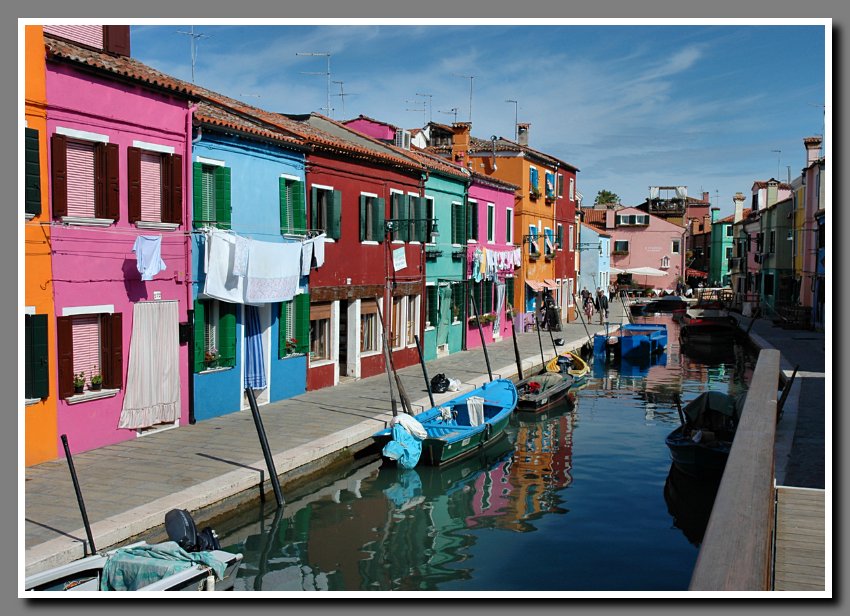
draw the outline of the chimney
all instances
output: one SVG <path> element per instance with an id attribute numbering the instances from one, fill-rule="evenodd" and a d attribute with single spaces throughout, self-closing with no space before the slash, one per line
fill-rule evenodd
<path id="1" fill-rule="evenodd" d="M 734 206 L 734 223 L 737 223 L 741 221 L 743 217 L 743 205 L 745 200 L 745 196 L 741 192 L 737 192 L 733 198 Z"/>
<path id="2" fill-rule="evenodd" d="M 465 166 L 470 144 L 471 123 L 467 122 L 457 122 L 452 124 L 453 133 L 452 134 L 452 160 L 456 163 Z"/>
<path id="3" fill-rule="evenodd" d="M 710 193 L 707 191 L 703 191 L 702 196 L 702 201 L 706 203 L 710 203 Z"/>
<path id="4" fill-rule="evenodd" d="M 778 198 L 778 191 L 779 183 L 776 179 L 772 178 L 767 182 L 767 192 L 765 208 L 769 207 L 776 203 Z"/>
<path id="5" fill-rule="evenodd" d="M 524 146 L 528 146 L 528 135 L 530 127 L 530 123 L 517 123 L 517 134 L 518 144 Z"/>
<path id="6" fill-rule="evenodd" d="M 703 217 L 702 226 L 701 232 L 710 232 L 711 228 L 712 214 L 707 212 Z"/>
<path id="7" fill-rule="evenodd" d="M 613 229 L 615 226 L 615 211 L 610 209 L 605 211 L 605 229 Z"/>
<path id="8" fill-rule="evenodd" d="M 710 220 L 712 224 L 717 220 L 720 208 L 716 206 L 710 208 Z"/>
<path id="9" fill-rule="evenodd" d="M 810 165 L 814 162 L 818 160 L 820 152 L 819 152 L 822 141 L 821 137 L 815 136 L 809 137 L 803 139 L 807 154 L 806 166 Z"/>

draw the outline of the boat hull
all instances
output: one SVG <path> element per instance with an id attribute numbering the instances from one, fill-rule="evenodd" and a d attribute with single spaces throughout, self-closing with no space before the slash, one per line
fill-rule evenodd
<path id="1" fill-rule="evenodd" d="M 524 411 L 542 411 L 562 402 L 567 396 L 575 380 L 572 376 L 553 372 L 544 372 L 543 374 L 524 379 L 517 384 L 518 398 L 516 409 Z M 529 391 L 532 383 L 536 383 L 540 386 L 538 392 Z"/>
<path id="2" fill-rule="evenodd" d="M 588 364 L 577 354 L 568 351 L 560 354 L 548 362 L 545 367 L 547 372 L 563 374 L 564 372 L 562 364 L 558 361 L 563 358 L 567 358 L 570 367 L 566 369 L 566 374 L 571 375 L 575 380 L 581 379 L 586 377 L 590 370 Z"/>
<path id="3" fill-rule="evenodd" d="M 673 462 L 680 471 L 695 477 L 716 477 L 722 475 L 731 447 L 731 442 L 725 441 L 718 441 L 710 445 L 695 442 L 683 434 L 683 430 L 680 426 L 667 436 L 666 441 Z"/>

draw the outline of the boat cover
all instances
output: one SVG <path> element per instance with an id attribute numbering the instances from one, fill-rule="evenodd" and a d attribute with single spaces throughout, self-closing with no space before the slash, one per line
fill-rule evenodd
<path id="1" fill-rule="evenodd" d="M 400 466 L 410 469 L 415 467 L 418 462 L 421 455 L 422 445 L 422 441 L 414 436 L 400 423 L 397 423 L 392 426 L 392 438 L 384 447 L 382 451 L 383 455 L 388 458 L 397 461 Z"/>
<path id="2" fill-rule="evenodd" d="M 717 415 L 724 416 L 730 418 L 737 424 L 743 407 L 743 396 L 736 397 L 719 391 L 710 391 L 701 394 L 685 406 L 683 410 L 691 426 L 707 429 L 712 429 L 715 422 L 722 421 Z"/>
<path id="3" fill-rule="evenodd" d="M 226 563 L 218 559 L 210 551 L 187 552 L 174 541 L 120 548 L 108 555 L 101 578 L 100 589 L 104 591 L 112 591 L 137 590 L 171 575 L 199 564 L 209 566 L 214 573 L 217 579 L 222 579 L 226 568 Z"/>

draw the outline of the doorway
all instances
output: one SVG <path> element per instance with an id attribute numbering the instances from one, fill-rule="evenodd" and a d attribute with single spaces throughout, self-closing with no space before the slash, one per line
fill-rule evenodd
<path id="1" fill-rule="evenodd" d="M 250 361 L 254 362 L 254 353 L 259 353 L 262 363 L 262 370 L 265 376 L 265 387 L 253 390 L 258 405 L 268 404 L 270 400 L 271 332 L 271 304 L 264 304 L 256 307 L 258 319 L 259 337 L 261 344 L 256 347 L 249 343 L 248 320 L 248 306 L 242 306 L 242 313 L 241 376 L 239 381 L 241 394 L 241 406 L 242 410 L 250 408 L 248 399 L 245 393 L 245 375 Z M 254 366 L 259 365 L 253 362 Z"/>

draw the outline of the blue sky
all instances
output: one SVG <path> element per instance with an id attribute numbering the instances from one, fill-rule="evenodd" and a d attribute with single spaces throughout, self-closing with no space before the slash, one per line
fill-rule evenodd
<path id="1" fill-rule="evenodd" d="M 806 159 L 802 138 L 823 133 L 825 95 L 825 28 L 821 25 L 581 25 L 449 25 L 412 22 L 405 25 L 227 25 L 219 22 L 194 25 L 194 33 L 203 35 L 196 49 L 195 83 L 268 110 L 288 113 L 327 112 L 327 57 L 296 55 L 300 53 L 330 53 L 332 118 L 343 120 L 362 114 L 408 128 L 421 127 L 429 117 L 437 122 L 448 123 L 470 119 L 470 83 L 472 87 L 472 131 L 475 136 L 488 139 L 492 134 L 513 138 L 515 106 L 519 122 L 531 122 L 529 145 L 579 167 L 578 186 L 588 205 L 600 189 L 613 190 L 628 206 L 645 200 L 650 185 L 686 185 L 692 197 L 708 191 L 723 215 L 731 212 L 734 192 L 749 194 L 753 181 L 775 178 L 797 177 Z M 189 24 L 153 23 L 132 28 L 132 56 L 181 79 L 191 80 L 191 58 Z"/>

